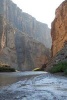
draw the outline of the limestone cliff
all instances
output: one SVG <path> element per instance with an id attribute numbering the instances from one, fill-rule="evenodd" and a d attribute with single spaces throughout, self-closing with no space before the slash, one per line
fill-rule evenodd
<path id="1" fill-rule="evenodd" d="M 42 43 L 48 48 L 51 48 L 51 41 L 50 30 L 47 25 L 48 24 L 46 24 L 39 22 L 34 18 L 30 15 L 26 13 L 22 12 L 22 10 L 18 8 L 16 4 L 15 4 L 10 0 L 0 0 L 0 14 L 2 14 L 9 22 L 10 23 L 15 27 L 26 34 L 27 34 L 31 37 L 32 37 Z"/>
<path id="2" fill-rule="evenodd" d="M 60 51 L 63 47 L 64 46 L 64 42 L 67 41 L 67 0 L 65 0 L 56 10 L 56 15 L 54 20 L 52 24 L 51 34 L 52 36 L 52 56 L 55 56 L 58 51 Z"/>
<path id="3" fill-rule="evenodd" d="M 14 32 L 15 34 L 15 29 L 7 22 L 6 21 L 2 15 L 0 15 L 0 62 L 7 64 L 9 64 L 11 66 L 16 68 L 17 69 L 18 68 L 17 57 L 16 49 L 15 44 L 15 37 Z"/>
<path id="4" fill-rule="evenodd" d="M 1 15 L 0 16 L 0 62 L 8 64 L 12 67 L 14 67 L 16 69 L 25 71 L 23 70 L 31 70 L 37 67 L 41 67 L 42 65 L 43 64 L 47 62 L 49 57 L 49 49 L 48 49 L 41 43 L 37 41 L 31 37 L 30 38 L 27 34 L 20 31 L 12 25 L 8 23 L 10 22 L 8 21 Z"/>
<path id="5" fill-rule="evenodd" d="M 48 65 L 49 66 L 45 69 L 47 70 L 51 68 L 52 66 L 53 68 L 53 65 L 58 63 L 59 62 L 66 61 L 67 63 L 67 0 L 66 0 L 63 2 L 62 3 L 56 10 L 56 16 L 52 24 L 51 32 L 52 38 L 52 57 L 49 62 Z"/>
<path id="6" fill-rule="evenodd" d="M 49 53 L 49 49 L 46 49 L 43 44 L 40 43 L 35 40 L 34 39 L 27 36 L 23 33 L 21 33 L 17 31 L 16 30 L 15 37 L 17 54 L 18 66 L 20 66 L 20 71 L 21 69 L 24 70 L 31 70 L 37 67 L 41 67 L 42 65 L 43 64 L 47 62 L 48 61 Z"/>

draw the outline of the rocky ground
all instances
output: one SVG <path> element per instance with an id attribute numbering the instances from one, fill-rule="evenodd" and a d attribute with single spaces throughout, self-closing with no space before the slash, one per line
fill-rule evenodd
<path id="1" fill-rule="evenodd" d="M 67 100 L 67 77 L 54 75 L 47 73 L 41 73 L 41 75 L 34 76 L 34 74 L 33 72 L 33 76 L 32 76 L 29 78 L 25 78 L 25 80 L 21 80 L 8 86 L 0 88 L 0 100 Z"/>

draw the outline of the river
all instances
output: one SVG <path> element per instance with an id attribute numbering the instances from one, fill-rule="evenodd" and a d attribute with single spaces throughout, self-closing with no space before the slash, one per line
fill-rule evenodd
<path id="1" fill-rule="evenodd" d="M 54 75 L 51 74 L 46 72 L 19 72 L 15 73 L 0 73 L 0 100 L 67 100 L 67 77 Z"/>
<path id="2" fill-rule="evenodd" d="M 29 71 L 31 72 L 25 71 L 27 72 L 14 72 L 10 73 L 9 71 L 9 73 L 5 72 L 6 73 L 0 73 L 0 87 L 6 86 L 21 80 L 23 80 L 31 78 L 33 75 L 33 77 L 39 75 L 46 73 L 44 72 L 35 72 L 31 71 L 33 72 Z"/>

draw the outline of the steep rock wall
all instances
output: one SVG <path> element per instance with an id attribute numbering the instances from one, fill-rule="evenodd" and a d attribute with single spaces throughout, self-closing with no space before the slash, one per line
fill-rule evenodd
<path id="1" fill-rule="evenodd" d="M 56 10 L 56 15 L 54 20 L 52 24 L 51 32 L 52 38 L 52 58 L 50 59 L 46 69 L 47 70 L 52 69 L 50 68 L 54 66 L 53 65 L 58 63 L 59 62 L 66 61 L 67 63 L 67 0 L 66 0 L 63 2 L 62 3 Z"/>
<path id="2" fill-rule="evenodd" d="M 65 40 L 66 42 L 67 40 L 67 0 L 65 0 L 56 10 L 56 15 L 54 20 L 52 24 L 51 34 L 52 36 L 52 56 L 55 56 L 57 52 L 58 52 L 63 48 Z"/>
<path id="3" fill-rule="evenodd" d="M 10 23 L 9 25 L 9 21 L 7 21 L 1 14 L 0 17 L 0 26 L 1 24 L 0 30 L 1 28 L 0 35 L 0 62 L 5 63 L 7 64 L 7 62 L 10 66 L 15 68 L 15 69 L 24 71 L 27 70 L 32 70 L 37 67 L 41 67 L 42 65 L 43 64 L 47 62 L 49 57 L 49 49 L 47 49 L 44 45 L 39 42 L 38 42 L 34 39 L 31 37 L 30 37 L 26 34 L 20 31 L 16 28 L 14 28 Z"/>
<path id="4" fill-rule="evenodd" d="M 4 16 L 9 22 L 10 23 L 15 27 L 21 31 L 27 34 L 37 40 L 45 45 L 46 47 L 51 48 L 51 41 L 50 30 L 46 24 L 36 21 L 37 20 L 30 15 L 26 13 L 22 12 L 22 10 L 18 8 L 16 4 L 15 4 L 10 0 L 0 0 L 1 4 L 0 2 L 0 14 L 4 15 Z"/>
<path id="5" fill-rule="evenodd" d="M 16 49 L 15 44 L 15 36 L 14 32 L 15 34 L 15 30 L 10 24 L 9 25 L 1 14 L 0 16 L 0 62 L 7 64 L 8 64 L 12 67 L 15 67 L 17 69 L 18 68 L 17 57 Z"/>
<path id="6" fill-rule="evenodd" d="M 16 4 L 15 4 L 10 0 L 0 0 L 0 61 L 7 64 L 7 62 L 10 66 L 15 68 L 16 69 L 24 71 L 27 70 L 31 70 L 37 67 L 41 67 L 42 65 L 48 61 L 50 54 L 50 50 L 46 48 L 46 47 L 50 48 L 51 46 L 51 41 L 50 30 L 47 25 L 39 22 L 34 18 L 30 15 L 26 13 L 22 12 L 23 11 L 19 9 Z M 44 45 L 45 43 L 45 47 Z"/>
<path id="7" fill-rule="evenodd" d="M 44 45 L 38 42 L 32 38 L 28 36 L 23 33 L 16 31 L 15 35 L 15 39 L 17 54 L 18 66 L 20 66 L 20 70 L 24 70 L 22 71 L 27 70 L 31 70 L 37 67 L 41 67 L 42 65 L 43 64 L 47 62 L 49 57 L 49 49 L 46 49 Z"/>

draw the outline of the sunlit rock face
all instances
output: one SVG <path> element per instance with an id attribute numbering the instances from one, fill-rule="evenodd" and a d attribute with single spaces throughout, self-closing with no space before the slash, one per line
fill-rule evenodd
<path id="1" fill-rule="evenodd" d="M 46 24 L 41 23 L 37 21 L 36 20 L 36 19 L 31 16 L 27 14 L 22 12 L 12 1 L 8 0 L 0 0 L 0 62 L 2 62 L 10 65 L 10 66 L 15 68 L 15 69 L 24 71 L 28 70 L 32 70 L 37 67 L 41 67 L 43 64 L 48 62 L 48 58 L 50 57 L 50 50 L 46 48 L 46 47 L 50 48 L 51 40 L 50 34 L 50 30 Z M 45 47 L 44 45 L 45 43 Z M 50 41 L 47 41 L 48 40 Z"/>
<path id="2" fill-rule="evenodd" d="M 52 36 L 52 56 L 55 56 L 58 51 L 60 51 L 63 47 L 64 46 L 64 42 L 67 41 L 67 0 L 65 0 L 56 10 L 56 15 L 54 20 L 52 24 L 51 34 Z"/>
<path id="3" fill-rule="evenodd" d="M 17 62 L 17 57 L 15 45 L 15 37 L 14 32 L 15 34 L 15 29 L 8 23 L 6 21 L 2 15 L 0 15 L 0 62 L 7 64 L 8 64 L 13 67 L 17 68 L 18 67 Z"/>
<path id="4" fill-rule="evenodd" d="M 52 24 L 51 34 L 52 36 L 52 57 L 49 62 L 48 65 L 49 66 L 45 69 L 48 70 L 52 67 L 54 66 L 52 65 L 59 63 L 57 62 L 61 62 L 66 61 L 67 63 L 67 0 L 65 0 L 56 10 L 56 16 Z"/>

